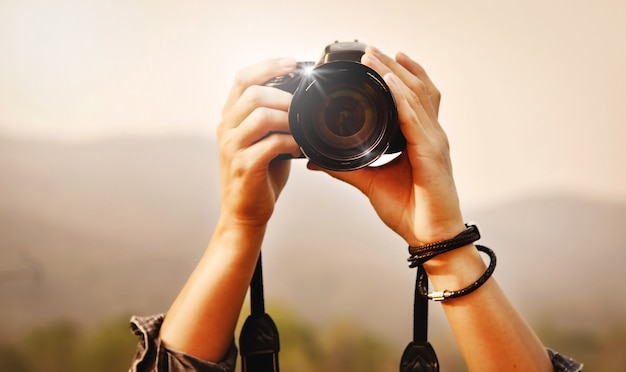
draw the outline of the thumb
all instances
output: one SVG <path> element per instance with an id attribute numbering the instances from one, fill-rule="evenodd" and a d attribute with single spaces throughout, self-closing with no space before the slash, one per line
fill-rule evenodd
<path id="1" fill-rule="evenodd" d="M 351 171 L 333 171 L 322 167 L 308 160 L 307 169 L 315 171 L 322 171 L 337 179 L 347 183 L 359 189 L 362 193 L 366 194 L 376 169 L 368 167 Z"/>

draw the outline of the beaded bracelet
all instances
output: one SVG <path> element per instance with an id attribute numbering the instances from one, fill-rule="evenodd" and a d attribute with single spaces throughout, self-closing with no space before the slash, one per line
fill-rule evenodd
<path id="1" fill-rule="evenodd" d="M 422 264 L 432 258 L 438 255 L 470 244 L 480 239 L 480 234 L 476 225 L 466 225 L 466 229 L 458 235 L 451 239 L 416 247 L 409 246 L 409 252 L 411 255 L 408 260 L 411 268 L 418 267 L 417 291 L 423 296 L 431 300 L 438 301 L 442 301 L 463 296 L 468 294 L 474 291 L 484 284 L 492 275 L 495 270 L 496 262 L 496 256 L 493 250 L 481 245 L 475 245 L 478 250 L 487 254 L 490 258 L 490 263 L 484 274 L 474 282 L 468 286 L 462 289 L 453 291 L 448 290 L 438 291 L 428 293 L 428 278 Z"/>

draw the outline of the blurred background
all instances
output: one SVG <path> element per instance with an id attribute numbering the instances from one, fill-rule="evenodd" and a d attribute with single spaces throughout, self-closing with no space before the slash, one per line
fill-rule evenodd
<path id="1" fill-rule="evenodd" d="M 237 69 L 269 57 L 292 56 L 300 60 L 317 60 L 326 43 L 358 39 L 391 54 L 402 50 L 422 64 L 443 94 L 440 120 L 450 139 L 455 174 L 466 220 L 480 224 L 484 242 L 498 253 L 497 279 L 548 346 L 584 362 L 589 370 L 626 371 L 626 327 L 625 245 L 626 237 L 626 126 L 626 5 L 618 0 L 440 1 L 277 1 L 152 1 L 0 0 L 0 371 L 127 370 L 137 339 L 127 331 L 129 315 L 165 312 L 209 241 L 220 207 L 215 132 L 222 106 Z M 407 246 L 378 220 L 363 195 L 321 173 L 307 172 L 303 160 L 297 160 L 271 223 L 264 248 L 265 288 L 270 311 L 281 329 L 284 371 L 396 371 L 402 351 L 411 338 L 414 272 L 406 267 Z M 438 304 L 431 305 L 430 335 L 444 371 L 466 370 Z"/>

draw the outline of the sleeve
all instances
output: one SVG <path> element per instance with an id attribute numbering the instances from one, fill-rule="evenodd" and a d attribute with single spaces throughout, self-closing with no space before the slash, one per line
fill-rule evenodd
<path id="1" fill-rule="evenodd" d="M 237 358 L 237 349 L 233 341 L 224 359 L 218 363 L 214 363 L 202 360 L 182 352 L 170 349 L 163 345 L 158 336 L 164 318 L 164 314 L 143 317 L 133 316 L 130 322 L 131 332 L 140 337 L 135 355 L 132 362 L 129 372 L 169 372 L 190 371 L 213 372 L 234 372 Z M 582 364 L 551 349 L 546 349 L 556 372 L 580 372 L 584 369 Z"/>
<path id="2" fill-rule="evenodd" d="M 580 363 L 568 357 L 562 355 L 551 349 L 547 349 L 548 353 L 552 362 L 555 372 L 581 372 L 583 369 L 583 364 Z"/>
<path id="3" fill-rule="evenodd" d="M 136 353 L 133 359 L 129 372 L 169 372 L 190 371 L 213 372 L 231 372 L 235 371 L 237 355 L 237 349 L 233 341 L 224 359 L 218 363 L 214 363 L 202 360 L 182 352 L 171 349 L 162 344 L 158 336 L 164 318 L 164 314 L 143 317 L 133 316 L 130 321 L 130 327 L 133 334 L 139 336 L 139 340 Z"/>

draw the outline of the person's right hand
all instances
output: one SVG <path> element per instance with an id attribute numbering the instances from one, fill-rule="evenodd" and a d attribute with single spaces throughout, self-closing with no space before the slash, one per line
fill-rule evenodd
<path id="1" fill-rule="evenodd" d="M 299 148 L 290 133 L 287 111 L 293 95 L 278 89 L 261 85 L 272 78 L 289 73 L 296 68 L 296 60 L 289 58 L 270 59 L 243 69 L 239 71 L 222 112 L 222 119 L 217 130 L 220 158 L 221 198 L 222 214 L 229 222 L 249 226 L 264 226 L 272 215 L 275 203 L 287 180 L 291 161 L 281 160 L 273 160 L 280 154 L 299 154 Z"/>

